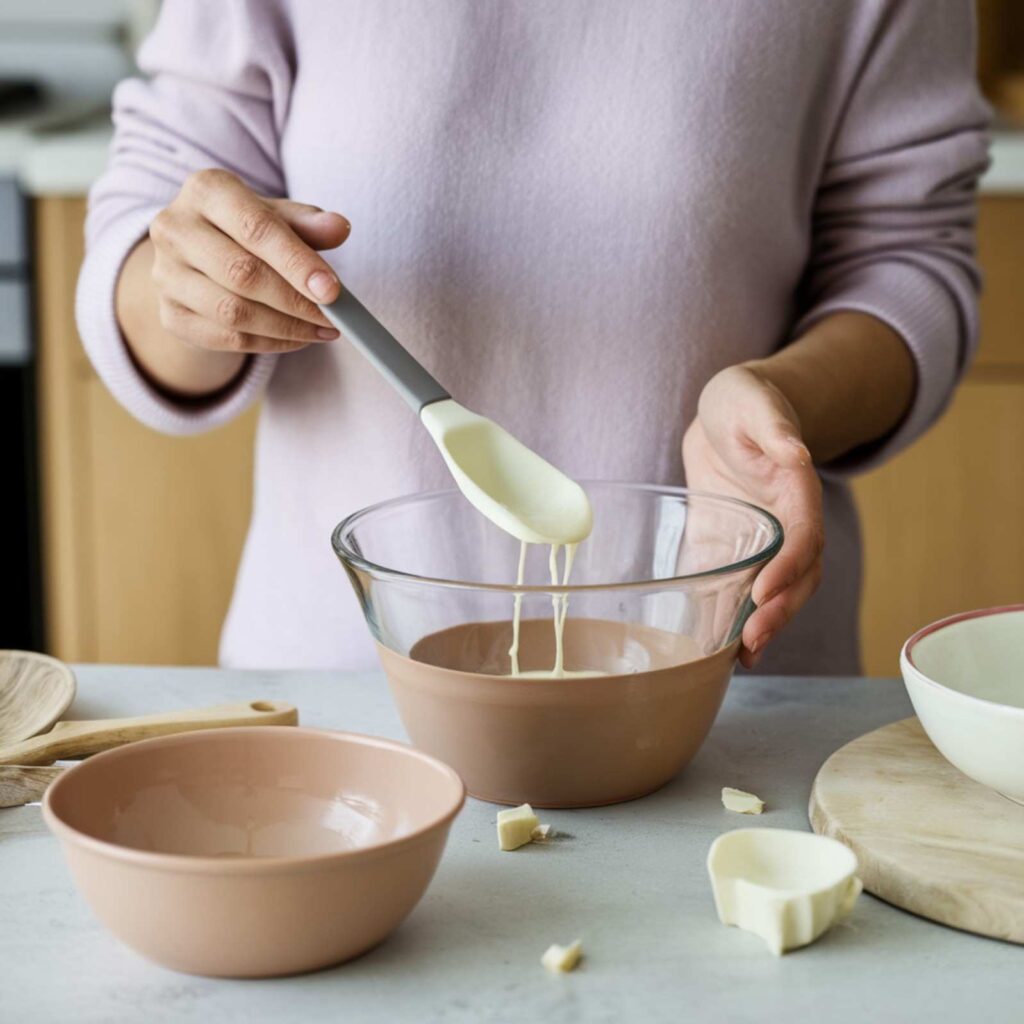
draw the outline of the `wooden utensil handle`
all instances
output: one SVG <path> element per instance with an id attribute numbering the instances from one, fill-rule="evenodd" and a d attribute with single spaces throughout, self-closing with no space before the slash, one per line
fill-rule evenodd
<path id="1" fill-rule="evenodd" d="M 101 720 L 59 722 L 49 733 L 0 749 L 0 765 L 44 765 L 63 758 L 79 758 L 140 739 L 199 730 L 237 726 L 272 725 L 296 725 L 298 721 L 297 709 L 292 705 L 275 701 L 255 701 L 246 703 L 227 704 L 203 709 L 183 710 L 138 717 Z"/>
<path id="2" fill-rule="evenodd" d="M 9 808 L 40 800 L 49 784 L 65 770 L 61 767 L 41 766 L 28 767 L 20 766 L 0 766 L 0 808 Z"/>

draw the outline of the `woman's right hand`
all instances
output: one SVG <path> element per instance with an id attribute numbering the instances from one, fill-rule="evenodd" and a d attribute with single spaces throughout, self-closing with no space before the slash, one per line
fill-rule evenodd
<path id="1" fill-rule="evenodd" d="M 317 306 L 334 300 L 341 290 L 337 276 L 316 250 L 335 248 L 347 239 L 351 226 L 343 216 L 287 199 L 267 199 L 254 192 L 228 170 L 208 169 L 190 175 L 173 202 L 153 219 L 148 238 L 128 257 L 118 287 L 118 319 L 137 362 L 157 384 L 184 395 L 203 395 L 230 383 L 250 353 L 285 353 L 339 337 Z"/>

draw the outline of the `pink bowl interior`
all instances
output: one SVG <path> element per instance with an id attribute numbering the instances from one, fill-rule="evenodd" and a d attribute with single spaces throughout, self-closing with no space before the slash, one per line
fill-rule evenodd
<path id="1" fill-rule="evenodd" d="M 463 785 L 456 774 L 440 762 L 403 745 L 370 737 L 286 727 L 264 727 L 198 732 L 136 743 L 96 756 L 68 773 L 50 788 L 48 805 L 57 821 L 88 837 L 131 850 L 203 858 L 305 858 L 362 850 L 390 843 L 428 830 L 456 813 L 463 800 Z"/>

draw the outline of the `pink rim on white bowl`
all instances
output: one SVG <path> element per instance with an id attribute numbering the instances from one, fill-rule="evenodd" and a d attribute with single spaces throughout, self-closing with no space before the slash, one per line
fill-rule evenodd
<path id="1" fill-rule="evenodd" d="M 921 628 L 908 639 L 901 652 L 901 669 L 910 699 L 926 733 L 947 760 L 971 778 L 1019 802 L 1024 802 L 1024 603 L 958 613 Z M 942 651 L 936 652 L 942 659 L 941 669 L 922 658 L 921 643 L 948 631 Z"/>

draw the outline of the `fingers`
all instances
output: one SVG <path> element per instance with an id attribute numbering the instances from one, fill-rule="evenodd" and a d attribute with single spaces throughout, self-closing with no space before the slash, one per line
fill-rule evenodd
<path id="1" fill-rule="evenodd" d="M 710 437 L 725 458 L 747 458 L 752 453 L 763 453 L 775 464 L 788 470 L 811 465 L 811 455 L 801 438 L 799 421 L 794 409 L 783 393 L 772 383 L 745 366 L 733 366 L 719 372 L 702 392 L 699 407 L 700 417 Z"/>
<path id="2" fill-rule="evenodd" d="M 326 211 L 311 205 L 284 199 L 269 201 L 271 205 L 302 241 L 314 249 L 320 250 L 336 248 L 348 238 L 351 228 L 349 221 L 338 213 Z"/>
<path id="3" fill-rule="evenodd" d="M 767 645 L 785 626 L 814 593 L 821 582 L 822 562 L 820 556 L 809 568 L 807 572 L 792 584 L 758 607 L 745 624 L 742 636 L 743 648 L 740 655 L 741 664 L 752 669 Z"/>
<path id="4" fill-rule="evenodd" d="M 162 299 L 160 303 L 160 318 L 162 326 L 171 334 L 190 345 L 215 351 L 264 354 L 293 352 L 306 347 L 306 343 L 256 335 L 223 327 L 171 300 Z"/>
<path id="5" fill-rule="evenodd" d="M 751 596 L 758 608 L 767 604 L 780 592 L 792 586 L 810 571 L 815 562 L 820 560 L 824 547 L 824 534 L 820 516 L 820 507 L 813 511 L 809 509 L 806 518 L 793 519 L 784 523 L 785 539 L 779 554 L 766 565 L 755 581 Z"/>
<path id="6" fill-rule="evenodd" d="M 710 469 L 710 480 L 719 480 L 714 489 L 737 494 L 772 510 L 783 524 L 786 539 L 780 552 L 757 576 L 751 594 L 756 610 L 744 626 L 741 662 L 751 668 L 761 650 L 811 596 L 820 580 L 824 540 L 822 524 L 821 483 L 813 466 L 811 455 L 801 438 L 799 418 L 783 392 L 748 366 L 733 366 L 717 373 L 700 394 L 697 419 L 684 436 L 683 457 L 691 487 L 701 468 Z"/>
<path id="7" fill-rule="evenodd" d="M 340 336 L 320 311 L 318 303 L 334 300 L 341 288 L 336 275 L 317 250 L 337 247 L 347 238 L 351 227 L 345 217 L 290 200 L 268 200 L 256 194 L 234 175 L 224 170 L 210 169 L 189 176 L 175 201 L 155 218 L 150 227 L 154 255 L 152 273 L 158 287 L 161 320 L 166 330 L 193 346 L 229 352 L 285 352 L 304 347 L 308 343 L 335 339 Z"/>
<path id="8" fill-rule="evenodd" d="M 244 185 L 238 178 L 226 171 L 210 170 L 191 176 L 185 186 L 191 206 L 208 221 L 249 254 L 256 257 L 310 301 L 320 303 L 333 301 L 340 292 L 340 283 L 330 266 L 308 245 L 303 241 L 275 208 Z"/>
<path id="9" fill-rule="evenodd" d="M 782 468 L 793 469 L 811 465 L 811 454 L 802 440 L 797 416 L 790 403 L 775 385 L 747 371 L 752 391 L 751 399 L 747 404 L 748 412 L 745 423 L 748 437 L 765 455 Z"/>
<path id="10" fill-rule="evenodd" d="M 286 315 L 299 318 L 319 326 L 331 327 L 315 303 L 297 290 L 268 264 L 255 254 L 247 250 L 193 211 L 168 208 L 153 221 L 149 231 L 156 244 L 157 254 L 154 264 L 154 276 L 164 289 L 170 288 L 183 267 L 195 269 L 224 289 L 243 298 L 259 302 Z"/>
<path id="11" fill-rule="evenodd" d="M 774 417 L 769 414 L 762 425 L 756 422 L 752 426 L 752 439 L 762 451 L 780 467 L 788 469 L 794 469 L 810 465 L 812 460 L 808 449 L 801 439 L 796 425 L 788 420 Z"/>
<path id="12" fill-rule="evenodd" d="M 791 480 L 784 505 L 777 510 L 785 530 L 785 539 L 779 554 L 762 569 L 754 583 L 751 596 L 757 608 L 744 627 L 741 660 L 746 667 L 753 667 L 766 645 L 789 621 L 817 589 L 821 579 L 825 538 L 823 526 L 820 482 L 812 467 L 786 474 Z"/>
<path id="13" fill-rule="evenodd" d="M 807 493 L 793 495 L 793 507 L 782 514 L 786 534 L 782 549 L 776 557 L 765 566 L 755 581 L 751 596 L 756 608 L 744 627 L 741 660 L 746 667 L 752 667 L 769 641 L 782 629 L 817 589 L 822 575 L 824 540 L 820 500 L 820 486 L 815 475 L 813 483 L 807 480 L 803 485 Z"/>
<path id="14" fill-rule="evenodd" d="M 225 331 L 291 341 L 310 342 L 336 340 L 340 333 L 333 328 L 319 326 L 306 320 L 287 314 L 229 291 L 197 271 L 184 267 L 163 290 L 166 298 L 209 321 Z"/>

